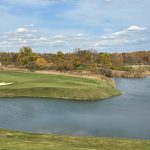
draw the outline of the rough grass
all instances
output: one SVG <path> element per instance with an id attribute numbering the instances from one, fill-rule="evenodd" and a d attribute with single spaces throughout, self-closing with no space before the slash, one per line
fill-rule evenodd
<path id="1" fill-rule="evenodd" d="M 108 98 L 120 94 L 120 91 L 116 90 L 113 86 L 104 82 L 98 81 L 99 80 L 90 79 L 75 77 L 59 75 L 55 75 L 39 74 L 35 73 L 19 72 L 11 72 L 1 71 L 0 74 L 0 82 L 14 82 L 14 84 L 6 86 L 0 86 L 0 97 L 45 97 L 52 98 L 69 99 L 88 100 L 92 100 Z"/>
<path id="2" fill-rule="evenodd" d="M 48 135 L 36 134 L 19 132 L 11 131 L 3 129 L 0 129 L 0 150 L 150 150 L 150 141 L 138 140 L 119 139 L 105 138 L 83 137 L 61 136 L 57 135 Z"/>

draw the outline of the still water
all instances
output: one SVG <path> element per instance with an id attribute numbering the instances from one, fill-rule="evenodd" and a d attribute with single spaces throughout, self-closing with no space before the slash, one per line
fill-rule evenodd
<path id="1" fill-rule="evenodd" d="M 144 79 L 128 79 L 114 78 L 118 89 L 122 90 L 123 95 L 106 100 L 85 102 L 81 101 L 73 101 L 55 100 L 51 100 L 39 98 L 0 98 L 0 128 L 6 128 L 15 130 L 28 131 L 39 133 L 65 134 L 68 135 L 84 135 L 106 137 L 134 138 L 145 139 L 150 139 L 150 77 Z"/>

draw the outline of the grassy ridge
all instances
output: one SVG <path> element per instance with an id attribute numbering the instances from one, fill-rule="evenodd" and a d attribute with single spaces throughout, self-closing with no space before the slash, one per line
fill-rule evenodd
<path id="1" fill-rule="evenodd" d="M 0 97 L 9 97 L 18 96 L 39 97 L 57 98 L 70 99 L 75 99 L 88 100 L 101 99 L 108 98 L 112 96 L 118 95 L 121 93 L 109 84 L 92 79 L 90 79 L 75 77 L 59 75 L 50 75 L 33 73 L 13 72 L 0 72 L 0 82 L 14 82 L 14 84 L 7 86 L 0 86 Z"/>
<path id="2" fill-rule="evenodd" d="M 150 141 L 138 140 L 119 139 L 105 138 L 81 137 L 64 136 L 54 135 L 47 135 L 37 134 L 18 132 L 1 129 L 0 130 L 0 150 L 149 150 L 150 148 Z"/>

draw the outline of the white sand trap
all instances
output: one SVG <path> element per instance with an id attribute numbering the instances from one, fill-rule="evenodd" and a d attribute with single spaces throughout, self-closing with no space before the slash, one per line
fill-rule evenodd
<path id="1" fill-rule="evenodd" d="M 13 84 L 14 82 L 7 83 L 5 82 L 0 82 L 0 86 L 4 86 Z"/>

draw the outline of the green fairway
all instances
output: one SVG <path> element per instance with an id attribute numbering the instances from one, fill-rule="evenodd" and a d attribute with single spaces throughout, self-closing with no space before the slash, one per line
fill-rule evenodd
<path id="1" fill-rule="evenodd" d="M 34 134 L 30 133 L 26 133 L 11 131 L 0 129 L 0 150 L 149 150 L 150 148 L 150 141 L 138 140 L 119 139 L 107 138 L 103 138 L 85 137 L 76 137 L 68 136 L 50 135 Z"/>
<path id="2" fill-rule="evenodd" d="M 98 80 L 75 77 L 74 77 L 59 75 L 50 75 L 33 73 L 17 72 L 9 72 L 1 71 L 0 74 L 0 83 L 4 82 L 9 83 L 9 82 L 13 82 L 13 84 L 11 85 L 4 86 L 0 86 L 0 97 L 45 97 L 52 98 L 69 99 L 88 100 L 92 100 L 108 98 L 120 94 L 120 91 L 116 90 L 113 86 L 104 82 L 98 81 Z"/>

